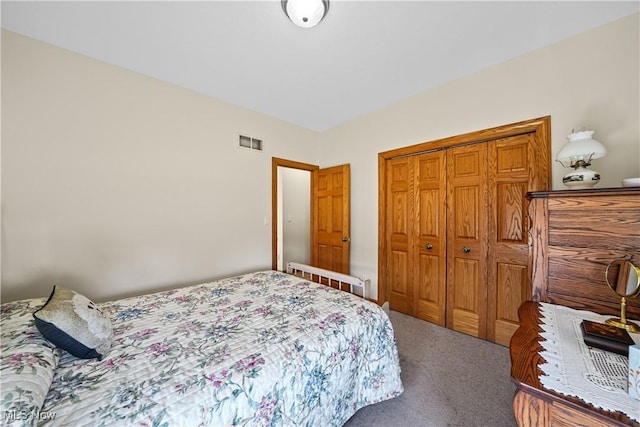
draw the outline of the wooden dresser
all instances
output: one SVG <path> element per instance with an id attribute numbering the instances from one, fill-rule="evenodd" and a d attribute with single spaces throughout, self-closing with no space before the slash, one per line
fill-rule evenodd
<path id="1" fill-rule="evenodd" d="M 620 315 L 620 298 L 609 289 L 605 279 L 605 270 L 609 263 L 615 259 L 625 258 L 640 266 L 640 187 L 628 187 L 591 190 L 573 190 L 529 193 L 530 240 L 531 244 L 530 259 L 530 270 L 532 274 L 532 300 L 559 304 L 582 310 L 587 310 L 602 314 Z M 640 298 L 627 299 L 627 314 L 629 318 L 640 319 Z"/>
<path id="2" fill-rule="evenodd" d="M 520 426 L 595 426 L 640 425 L 620 413 L 613 413 L 597 409 L 578 398 L 564 396 L 542 387 L 539 380 L 539 365 L 543 360 L 539 354 L 541 347 L 539 309 L 536 301 L 552 303 L 602 314 L 620 315 L 620 298 L 606 285 L 605 272 L 610 261 L 625 258 L 640 266 L 640 187 L 590 190 L 574 190 L 528 193 L 529 207 L 530 267 L 532 283 L 531 301 L 525 302 L 519 310 L 520 325 L 510 342 L 511 375 L 518 388 L 513 402 L 514 414 Z M 640 298 L 628 298 L 627 303 L 627 316 L 631 319 L 640 319 Z"/>

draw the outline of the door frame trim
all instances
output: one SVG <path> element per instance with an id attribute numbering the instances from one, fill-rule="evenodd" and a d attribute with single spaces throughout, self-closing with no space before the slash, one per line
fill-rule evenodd
<path id="1" fill-rule="evenodd" d="M 386 237 L 386 168 L 388 160 L 399 157 L 416 155 L 422 153 L 457 146 L 479 143 L 530 133 L 536 134 L 539 143 L 551 147 L 551 116 L 544 116 L 538 118 L 471 132 L 390 150 L 378 154 L 378 302 L 379 306 L 388 300 L 387 268 L 385 263 L 387 256 Z M 539 172 L 547 177 L 547 182 L 551 182 L 551 167 L 550 158 L 540 163 L 548 170 Z"/>
<path id="2" fill-rule="evenodd" d="M 319 169 L 319 166 L 311 164 L 295 161 L 274 157 L 272 157 L 272 211 L 271 215 L 272 229 L 272 269 L 277 271 L 277 246 L 278 226 L 277 222 L 278 214 L 278 175 L 277 171 L 279 166 L 294 169 L 303 170 L 311 172 Z M 311 239 L 313 239 L 312 226 L 312 222 L 309 228 Z M 313 212 L 313 197 L 310 197 L 311 203 L 311 212 Z M 313 183 L 310 179 L 310 195 L 312 191 Z M 311 215 L 311 222 L 313 221 L 313 215 Z M 314 245 L 312 241 L 310 245 Z"/>

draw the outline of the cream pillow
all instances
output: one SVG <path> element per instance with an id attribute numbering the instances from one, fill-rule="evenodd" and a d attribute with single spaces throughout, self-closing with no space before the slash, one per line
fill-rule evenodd
<path id="1" fill-rule="evenodd" d="M 55 285 L 52 292 L 45 305 L 33 313 L 36 327 L 44 337 L 59 347 L 80 358 L 93 358 L 102 359 L 111 348 L 113 336 L 111 320 L 103 314 L 90 299 L 72 290 Z"/>

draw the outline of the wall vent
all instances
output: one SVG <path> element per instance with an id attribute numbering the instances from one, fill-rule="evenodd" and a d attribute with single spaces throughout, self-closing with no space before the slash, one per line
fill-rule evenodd
<path id="1" fill-rule="evenodd" d="M 257 151 L 263 151 L 264 148 L 264 144 L 263 140 L 242 135 L 239 135 L 239 147 L 244 148 L 251 149 Z"/>

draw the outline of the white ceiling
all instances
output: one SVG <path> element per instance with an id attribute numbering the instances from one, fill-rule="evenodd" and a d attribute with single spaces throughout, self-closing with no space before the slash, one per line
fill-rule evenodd
<path id="1" fill-rule="evenodd" d="M 327 16 L 316 28 L 300 29 L 287 20 L 278 1 L 127 1 L 123 2 L 103 1 L 67 2 L 1 1 L 2 27 L 49 43 L 314 130 L 322 131 L 411 96 L 565 38 L 639 11 L 639 1 L 497 1 L 332 1 Z"/>

